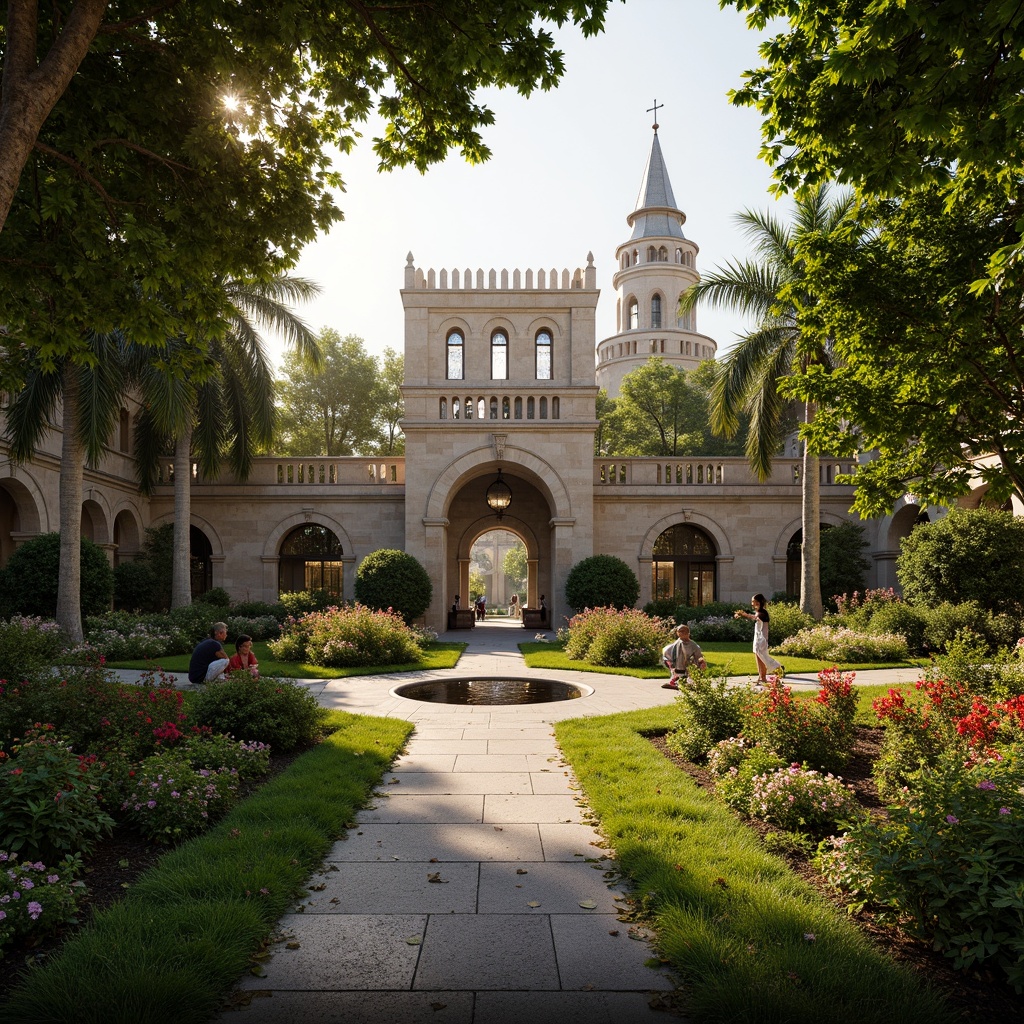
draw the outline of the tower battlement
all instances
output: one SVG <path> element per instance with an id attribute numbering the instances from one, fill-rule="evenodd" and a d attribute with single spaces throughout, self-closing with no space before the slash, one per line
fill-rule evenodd
<path id="1" fill-rule="evenodd" d="M 596 290 L 597 286 L 593 254 L 588 251 L 586 268 L 538 270 L 503 269 L 499 271 L 493 268 L 487 271 L 481 269 L 423 269 L 415 266 L 411 251 L 407 257 L 404 286 L 406 290 L 437 290 L 441 291 L 526 290 L 554 291 L 579 289 Z"/>

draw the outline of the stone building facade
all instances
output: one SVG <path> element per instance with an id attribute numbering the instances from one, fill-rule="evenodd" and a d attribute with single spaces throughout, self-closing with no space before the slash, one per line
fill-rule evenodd
<path id="1" fill-rule="evenodd" d="M 697 245 L 685 237 L 656 133 L 636 207 L 627 219 L 632 235 L 615 251 L 616 334 L 597 340 L 598 275 L 592 255 L 576 270 L 423 270 L 408 258 L 400 297 L 405 309 L 404 458 L 260 458 L 245 483 L 225 474 L 192 480 L 191 532 L 197 591 L 223 586 L 234 599 L 275 600 L 281 591 L 324 585 L 351 600 L 359 560 L 378 548 L 405 548 L 424 564 L 435 586 L 426 624 L 441 629 L 454 594 L 467 595 L 473 542 L 494 529 L 508 530 L 524 541 L 529 564 L 526 604 L 535 607 L 543 594 L 555 626 L 568 614 L 564 583 L 573 564 L 594 553 L 616 554 L 634 568 L 640 581 L 640 604 L 664 595 L 697 604 L 793 589 L 799 557 L 801 493 L 798 458 L 778 458 L 770 479 L 759 483 L 742 458 L 594 458 L 595 400 L 601 386 L 614 395 L 626 373 L 654 355 L 687 370 L 716 355 L 715 341 L 697 331 L 694 318 L 675 315 L 679 296 L 697 277 Z M 170 522 L 174 514 L 169 460 L 153 497 L 139 496 L 131 460 L 133 409 L 128 401 L 101 465 L 85 470 L 82 533 L 106 549 L 113 563 L 136 556 L 148 528 Z M 0 564 L 23 540 L 58 527 L 60 424 L 55 423 L 34 460 L 12 466 L 0 441 Z M 865 524 L 874 587 L 895 584 L 893 562 L 919 511 L 909 496 L 885 519 Z M 850 517 L 852 489 L 834 481 L 849 465 L 821 464 L 821 523 L 834 525 Z M 488 505 L 487 491 L 500 477 L 511 497 L 501 515 Z"/>

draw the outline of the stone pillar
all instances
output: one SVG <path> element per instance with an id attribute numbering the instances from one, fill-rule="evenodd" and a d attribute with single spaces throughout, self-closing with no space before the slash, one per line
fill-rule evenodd
<path id="1" fill-rule="evenodd" d="M 263 600 L 269 603 L 276 602 L 279 596 L 279 556 L 261 556 L 263 567 L 262 576 Z"/>
<path id="2" fill-rule="evenodd" d="M 539 604 L 539 599 L 540 593 L 539 589 L 538 570 L 539 561 L 536 559 L 527 559 L 527 598 L 526 607 L 531 608 L 537 608 Z"/>
<path id="3" fill-rule="evenodd" d="M 432 603 L 425 613 L 426 625 L 439 633 L 444 632 L 448 626 L 446 612 L 451 599 L 449 594 L 450 584 L 446 572 L 446 552 L 447 530 L 449 523 L 448 517 L 431 518 L 423 517 L 422 522 L 424 529 L 424 547 L 421 560 L 434 586 Z"/>
<path id="4" fill-rule="evenodd" d="M 354 555 L 344 556 L 340 559 L 343 565 L 343 597 L 345 601 L 355 601 L 356 556 Z"/>
<path id="5" fill-rule="evenodd" d="M 467 558 L 458 560 L 458 593 L 461 599 L 461 608 L 470 608 L 469 587 L 471 560 Z"/>
<path id="6" fill-rule="evenodd" d="M 574 527 L 577 519 L 573 518 L 553 518 L 549 521 L 552 528 L 552 555 L 551 592 L 546 596 L 549 610 L 548 623 L 553 630 L 560 624 L 568 606 L 565 596 L 565 585 L 568 575 L 578 558 L 574 548 Z"/>
<path id="7" fill-rule="evenodd" d="M 639 557 L 638 563 L 639 597 L 638 604 L 642 608 L 653 600 L 653 586 L 652 582 L 653 558 L 649 557 Z"/>

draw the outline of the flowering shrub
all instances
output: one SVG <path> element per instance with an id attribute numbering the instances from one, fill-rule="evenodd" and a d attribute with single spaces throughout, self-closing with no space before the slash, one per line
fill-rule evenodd
<path id="1" fill-rule="evenodd" d="M 268 640 L 278 637 L 281 632 L 281 624 L 277 617 L 271 614 L 253 615 L 230 614 L 223 620 L 228 627 L 228 637 L 236 637 L 241 634 L 249 635 L 255 640 Z"/>
<path id="2" fill-rule="evenodd" d="M 0 621 L 0 680 L 19 682 L 55 662 L 68 645 L 66 636 L 56 623 L 37 617 L 14 616 L 6 622 Z"/>
<path id="3" fill-rule="evenodd" d="M 650 660 L 631 664 L 657 665 L 661 649 L 669 640 L 673 624 L 658 618 L 653 618 L 638 610 L 629 608 L 620 610 L 609 607 L 587 608 L 569 620 L 568 627 L 564 634 L 564 650 L 569 659 L 585 661 L 595 665 L 615 666 L 623 664 L 621 658 L 624 651 L 649 651 Z"/>
<path id="4" fill-rule="evenodd" d="M 708 616 L 703 618 L 693 620 L 688 622 L 691 632 L 691 638 L 696 641 L 725 642 L 733 642 L 752 641 L 753 635 L 753 625 L 750 620 L 728 616 Z"/>
<path id="5" fill-rule="evenodd" d="M 624 650 L 619 654 L 619 662 L 626 667 L 648 667 L 657 664 L 660 654 L 659 649 L 641 647 Z"/>
<path id="6" fill-rule="evenodd" d="M 894 634 L 870 634 L 858 632 L 845 627 L 822 624 L 809 628 L 805 628 L 775 647 L 775 654 L 816 658 L 823 661 L 844 662 L 868 662 L 901 661 L 910 657 L 905 636 Z"/>
<path id="7" fill-rule="evenodd" d="M 833 829 L 838 822 L 856 818 L 860 812 L 852 787 L 844 784 L 840 778 L 808 769 L 798 764 L 792 764 L 768 774 L 757 775 L 752 779 L 749 803 L 749 813 L 784 830 L 808 832 L 818 834 Z"/>
<path id="8" fill-rule="evenodd" d="M 691 677 L 691 684 L 681 688 L 675 699 L 675 704 L 678 714 L 677 725 L 666 737 L 666 746 L 692 761 L 698 762 L 703 760 L 716 743 L 738 733 L 741 725 L 741 708 L 750 691 L 730 685 L 726 677 L 712 678 L 708 673 L 696 672 Z"/>
<path id="9" fill-rule="evenodd" d="M 12 755 L 0 762 L 0 848 L 27 856 L 51 861 L 68 854 L 89 851 L 104 833 L 109 833 L 115 823 L 102 807 L 102 796 L 109 779 L 94 755 L 75 755 L 65 739 L 54 733 L 52 725 L 45 724 L 26 731 L 23 737 L 12 745 Z"/>
<path id="10" fill-rule="evenodd" d="M 912 930 L 952 958 L 957 969 L 979 966 L 999 970 L 1018 992 L 1024 991 L 1024 872 L 1020 837 L 1024 822 L 1024 747 L 1017 744 L 1004 749 L 1003 755 L 965 763 L 956 750 L 943 753 L 933 765 L 912 777 L 885 819 L 865 819 L 853 827 L 846 838 L 822 849 L 819 859 L 827 879 L 852 894 L 855 908 L 878 907 L 893 920 L 910 921 Z"/>
<path id="11" fill-rule="evenodd" d="M 772 677 L 763 691 L 752 695 L 742 706 L 742 734 L 750 742 L 776 751 L 789 762 L 807 763 L 816 768 L 828 770 L 841 768 L 849 756 L 858 697 L 852 687 L 853 673 L 842 673 L 834 668 L 819 672 L 820 690 L 814 701 L 794 700 L 791 689 Z"/>
<path id="12" fill-rule="evenodd" d="M 901 603 L 902 599 L 893 588 L 866 589 L 862 594 L 855 590 L 850 596 L 845 593 L 834 597 L 837 608 L 837 614 L 841 617 L 845 617 L 860 610 L 867 611 L 866 619 L 870 619 L 879 606 L 894 603 Z"/>
<path id="13" fill-rule="evenodd" d="M 238 774 L 232 769 L 194 769 L 183 751 L 169 751 L 146 758 L 138 768 L 132 792 L 121 808 L 145 836 L 159 842 L 172 842 L 204 830 L 210 822 L 210 817 L 225 811 L 235 798 L 238 790 Z"/>
<path id="14" fill-rule="evenodd" d="M 919 699 L 909 701 L 905 693 L 891 689 L 886 697 L 875 700 L 872 705 L 878 719 L 886 726 L 881 750 L 872 769 L 882 799 L 896 799 L 909 778 L 922 767 L 934 764 L 943 750 L 954 748 L 966 749 L 957 730 L 957 722 L 970 713 L 973 701 L 968 685 L 939 678 L 927 678 L 914 684 Z"/>
<path id="15" fill-rule="evenodd" d="M 76 856 L 64 858 L 55 868 L 48 868 L 42 861 L 19 860 L 16 854 L 0 849 L 0 951 L 16 939 L 27 936 L 42 936 L 50 933 L 74 917 L 79 899 L 85 888 L 75 882 L 75 875 L 81 868 L 80 859 Z"/>
<path id="16" fill-rule="evenodd" d="M 742 736 L 733 736 L 720 741 L 712 747 L 708 754 L 707 765 L 709 772 L 716 777 L 721 777 L 727 774 L 731 769 L 739 767 L 747 758 L 751 752 L 752 746 Z"/>
<path id="17" fill-rule="evenodd" d="M 294 657 L 298 647 L 294 642 L 283 642 L 289 634 L 302 638 L 302 651 L 297 660 L 304 660 L 316 665 L 339 667 L 400 664 L 419 661 L 421 657 L 420 639 L 399 614 L 392 611 L 376 611 L 358 603 L 350 606 L 306 613 L 299 620 L 287 619 L 282 639 L 269 643 L 271 653 L 277 658 L 283 658 L 286 653 Z"/>
<path id="18" fill-rule="evenodd" d="M 183 741 L 182 749 L 193 768 L 221 768 L 235 771 L 241 781 L 265 775 L 269 769 L 270 745 L 257 741 L 237 741 L 230 735 L 214 733 L 206 727 L 202 727 Z"/>
<path id="19" fill-rule="evenodd" d="M 201 692 L 194 695 L 190 707 L 190 720 L 201 726 L 207 726 L 215 733 L 226 733 L 243 740 L 265 742 L 277 750 L 285 752 L 314 744 L 321 736 L 320 726 L 326 712 L 308 691 L 287 681 L 262 677 L 255 680 L 248 675 L 234 674 L 226 679 L 209 685 Z"/>
<path id="20" fill-rule="evenodd" d="M 755 780 L 785 767 L 785 760 L 772 751 L 760 746 L 746 748 L 744 758 L 740 763 L 729 768 L 725 772 L 716 782 L 716 793 L 731 808 L 745 814 L 751 814 L 750 805 Z"/>

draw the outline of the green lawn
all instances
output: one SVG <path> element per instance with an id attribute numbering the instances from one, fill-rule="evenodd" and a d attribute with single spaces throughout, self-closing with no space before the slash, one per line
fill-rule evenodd
<path id="1" fill-rule="evenodd" d="M 400 672 L 454 668 L 467 644 L 460 642 L 435 642 L 427 646 L 422 661 L 397 665 L 344 668 L 328 668 L 308 664 L 277 661 L 271 656 L 266 642 L 254 642 L 253 650 L 258 660 L 261 675 L 284 678 L 317 679 L 328 679 Z M 169 672 L 187 672 L 190 654 L 165 656 L 161 658 L 106 663 L 109 668 L 146 670 L 159 668 Z"/>
<path id="2" fill-rule="evenodd" d="M 766 852 L 756 833 L 667 759 L 645 737 L 672 727 L 675 709 L 671 706 L 604 717 L 560 721 L 555 727 L 556 737 L 621 868 L 630 881 L 638 913 L 655 925 L 657 954 L 683 982 L 686 1018 L 706 1024 L 808 1024 L 824 1020 L 837 1024 L 949 1024 L 958 1017 L 926 981 L 876 948 L 843 911 L 833 907 L 777 857 Z"/>
<path id="3" fill-rule="evenodd" d="M 586 662 L 568 659 L 559 642 L 525 642 L 518 645 L 529 668 L 565 669 L 631 676 L 641 678 L 655 678 L 665 676 L 667 671 L 660 666 L 649 668 L 623 668 L 592 665 Z M 728 676 L 757 674 L 756 662 L 749 643 L 707 642 L 700 644 L 711 672 Z M 840 666 L 845 670 L 860 670 L 925 666 L 929 664 L 927 659 L 921 658 L 895 662 L 845 664 Z M 817 672 L 833 664 L 810 658 L 787 657 L 782 661 L 787 672 Z"/>

